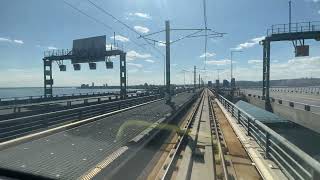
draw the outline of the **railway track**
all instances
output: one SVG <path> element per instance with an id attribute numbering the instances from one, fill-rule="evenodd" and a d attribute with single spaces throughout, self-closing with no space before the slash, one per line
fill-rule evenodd
<path id="1" fill-rule="evenodd" d="M 163 148 L 163 156 L 159 159 L 158 163 L 150 173 L 147 179 L 159 179 L 163 180 L 172 179 L 222 179 L 226 180 L 231 179 L 262 179 L 251 160 L 242 146 L 230 125 L 226 123 L 227 121 L 219 108 L 216 104 L 214 100 L 215 97 L 212 92 L 206 89 L 196 103 L 183 122 L 180 127 L 180 133 L 176 133 L 168 143 L 167 147 Z"/>

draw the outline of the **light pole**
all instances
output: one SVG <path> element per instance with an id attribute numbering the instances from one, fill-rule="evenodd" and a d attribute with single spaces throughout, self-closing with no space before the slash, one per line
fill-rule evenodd
<path id="1" fill-rule="evenodd" d="M 231 77 L 231 81 L 233 78 L 233 53 L 239 53 L 244 51 L 236 50 L 232 50 L 230 53 L 230 61 L 231 59 L 230 67 L 231 71 L 230 69 Z"/>

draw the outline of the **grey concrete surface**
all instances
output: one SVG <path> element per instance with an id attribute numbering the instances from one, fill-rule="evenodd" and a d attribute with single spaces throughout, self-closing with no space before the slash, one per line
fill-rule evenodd
<path id="1" fill-rule="evenodd" d="M 0 151 L 0 167 L 12 169 L 18 171 L 22 171 L 54 178 L 71 179 L 76 179 L 114 151 L 124 145 L 134 137 L 144 130 L 148 125 L 163 117 L 171 111 L 170 106 L 165 105 L 164 101 L 159 101 L 121 113 L 84 125 L 45 137 Z M 178 105 L 182 104 L 192 97 L 193 93 L 183 93 L 173 97 L 173 101 Z M 123 134 L 119 135 L 118 131 L 125 122 L 134 121 L 132 125 L 125 129 Z"/>
<path id="2" fill-rule="evenodd" d="M 271 107 L 272 105 L 273 112 L 281 117 L 296 123 L 307 128 L 319 133 L 320 133 L 320 114 L 317 112 L 306 111 L 301 109 L 293 108 L 289 106 L 277 103 L 278 102 L 271 102 Z M 265 105 L 264 106 L 264 101 L 256 97 L 250 96 L 252 97 L 247 96 L 248 101 L 252 104 L 264 109 Z"/>
<path id="3" fill-rule="evenodd" d="M 274 98 L 278 98 L 290 101 L 292 101 L 307 104 L 316 106 L 320 106 L 320 96 L 318 95 L 306 94 L 294 93 L 276 92 L 270 91 L 270 96 Z M 249 89 L 240 89 L 243 91 L 247 94 L 257 95 L 262 96 L 262 92 L 261 90 Z"/>

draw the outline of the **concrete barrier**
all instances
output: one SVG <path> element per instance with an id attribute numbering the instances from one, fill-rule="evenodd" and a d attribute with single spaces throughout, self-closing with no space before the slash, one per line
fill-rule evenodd
<path id="1" fill-rule="evenodd" d="M 304 105 L 304 109 L 299 109 L 295 108 L 295 106 L 294 102 L 289 102 L 289 104 L 288 105 L 284 105 L 282 100 L 279 100 L 275 102 L 271 101 L 271 105 L 274 113 L 280 116 L 281 117 L 296 123 L 310 129 L 319 133 L 320 133 L 320 114 L 317 114 L 311 111 L 311 109 L 309 105 Z M 263 100 L 250 96 L 246 95 L 248 102 L 254 105 L 263 109 L 265 109 L 265 105 Z"/>

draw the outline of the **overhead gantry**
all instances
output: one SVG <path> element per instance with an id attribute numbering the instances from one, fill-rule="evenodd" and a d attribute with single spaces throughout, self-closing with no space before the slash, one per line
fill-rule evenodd
<path id="1" fill-rule="evenodd" d="M 78 58 L 78 55 L 74 49 L 72 50 L 53 50 L 46 53 L 43 59 L 44 71 L 44 96 L 47 98 L 53 97 L 53 93 L 52 88 L 54 83 L 53 79 L 52 70 L 52 64 L 55 60 L 59 65 L 60 71 L 65 71 L 65 66 L 61 63 L 65 60 L 70 60 L 72 61 Z M 91 61 L 81 62 L 82 63 L 89 63 L 90 69 L 95 69 L 95 62 L 106 61 L 107 70 L 108 69 L 113 67 L 113 63 L 105 59 L 112 56 L 120 56 L 120 95 L 122 99 L 125 99 L 127 95 L 126 86 L 126 53 L 121 50 L 103 50 L 105 51 L 100 51 L 98 55 L 94 53 L 86 53 L 86 59 L 91 59 Z M 77 63 L 73 63 L 74 69 L 76 70 L 80 70 L 80 65 Z"/>
<path id="2" fill-rule="evenodd" d="M 295 49 L 295 57 L 305 56 L 309 56 L 309 46 L 305 44 L 305 40 L 309 39 L 313 39 L 319 42 L 320 38 L 320 22 L 304 22 L 302 23 L 294 23 L 274 25 L 267 31 L 267 35 L 264 40 L 261 41 L 261 45 L 263 45 L 263 82 L 262 97 L 265 101 L 265 109 L 268 111 L 272 111 L 272 107 L 271 107 L 269 90 L 270 86 L 270 56 L 271 42 L 280 41 L 292 41 L 293 45 Z"/>

